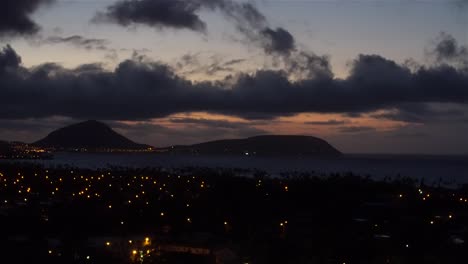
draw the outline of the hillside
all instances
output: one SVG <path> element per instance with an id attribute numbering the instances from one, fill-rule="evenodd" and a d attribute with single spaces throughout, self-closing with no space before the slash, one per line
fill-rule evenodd
<path id="1" fill-rule="evenodd" d="M 150 146 L 136 143 L 129 139 L 117 133 L 104 123 L 92 120 L 68 126 L 54 131 L 44 138 L 34 143 L 35 146 L 47 148 L 52 148 L 60 150 L 76 150 L 76 149 L 92 151 L 99 150 L 142 150 L 150 148 Z"/>
<path id="2" fill-rule="evenodd" d="M 266 135 L 264 136 L 259 136 L 242 139 L 236 139 L 212 141 L 188 146 L 175 146 L 167 149 L 167 151 L 176 153 L 214 154 L 213 155 L 221 154 L 244 155 L 283 155 L 294 156 L 319 155 L 334 156 L 341 155 L 341 152 L 336 149 L 324 140 L 315 137 L 307 136 L 279 135 Z"/>

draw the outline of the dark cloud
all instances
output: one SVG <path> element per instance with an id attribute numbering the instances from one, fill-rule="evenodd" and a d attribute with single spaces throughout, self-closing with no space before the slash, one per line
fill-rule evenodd
<path id="1" fill-rule="evenodd" d="M 40 6 L 54 2 L 54 0 L 7 0 L 1 2 L 0 9 L 0 37 L 5 36 L 25 35 L 29 35 L 34 34 L 38 32 L 40 28 L 31 18 L 31 14 L 39 8 Z"/>
<path id="2" fill-rule="evenodd" d="M 229 61 L 223 62 L 222 60 L 216 59 L 212 62 L 212 63 L 207 65 L 205 69 L 205 67 L 201 67 L 202 71 L 204 71 L 204 73 L 208 75 L 212 75 L 216 74 L 220 72 L 229 73 L 235 72 L 236 71 L 234 67 L 233 66 L 237 64 L 239 64 L 245 61 L 246 60 L 240 59 L 234 59 Z"/>
<path id="3" fill-rule="evenodd" d="M 291 75 L 298 79 L 317 78 L 333 78 L 333 74 L 328 56 L 319 56 L 312 52 L 308 51 L 296 51 L 282 57 L 284 63 L 284 67 L 287 72 Z"/>
<path id="4" fill-rule="evenodd" d="M 206 58 L 201 57 L 202 53 L 198 52 L 193 54 L 191 53 L 183 55 L 180 60 L 178 60 L 174 67 L 183 75 L 204 74 L 210 76 L 216 75 L 219 73 L 223 73 L 228 74 L 236 71 L 234 66 L 238 64 L 243 63 L 246 59 L 234 59 L 226 61 L 221 56 L 215 55 L 210 56 Z"/>
<path id="5" fill-rule="evenodd" d="M 275 30 L 270 28 L 266 28 L 260 33 L 266 38 L 267 42 L 265 45 L 265 50 L 269 53 L 273 53 L 288 54 L 295 49 L 295 41 L 293 36 L 289 32 L 282 28 L 278 28 Z"/>
<path id="6" fill-rule="evenodd" d="M 199 52 L 195 53 L 188 53 L 183 55 L 177 62 L 176 66 L 178 69 L 182 69 L 188 67 L 193 67 L 191 66 L 198 67 L 199 67 L 201 63 L 200 62 L 200 58 L 199 58 L 201 53 Z"/>
<path id="7" fill-rule="evenodd" d="M 233 59 L 231 60 L 230 60 L 226 62 L 224 62 L 224 66 L 229 66 L 242 63 L 246 61 L 245 59 Z"/>
<path id="8" fill-rule="evenodd" d="M 311 125 L 322 125 L 326 126 L 331 125 L 343 125 L 349 123 L 349 121 L 347 120 L 340 120 L 330 119 L 332 120 L 320 121 L 310 121 L 304 122 L 304 124 Z"/>
<path id="9" fill-rule="evenodd" d="M 459 45 L 456 39 L 451 35 L 444 32 L 441 32 L 439 36 L 436 41 L 433 53 L 438 61 L 451 61 L 468 60 L 468 48 L 464 46 Z"/>
<path id="10" fill-rule="evenodd" d="M 109 42 L 109 41 L 105 39 L 88 38 L 78 35 L 73 35 L 68 37 L 52 36 L 47 38 L 42 41 L 41 42 L 49 44 L 68 44 L 79 48 L 83 48 L 89 50 L 108 50 L 107 44 L 108 46 Z"/>
<path id="11" fill-rule="evenodd" d="M 89 64 L 83 64 L 78 66 L 74 69 L 73 70 L 74 73 L 79 75 L 82 74 L 86 74 L 99 73 L 103 71 L 103 69 L 102 64 L 98 63 L 93 63 Z M 58 70 L 60 70 L 59 68 Z"/>
<path id="12" fill-rule="evenodd" d="M 195 12 L 200 9 L 200 4 L 195 1 L 173 0 L 169 1 L 165 0 L 136 0 L 138 1 L 121 0 L 108 7 L 106 11 L 97 13 L 93 20 L 95 22 L 113 22 L 123 26 L 128 26 L 141 24 L 160 28 L 169 27 L 180 29 L 189 29 L 197 31 L 205 31 L 206 25 Z"/>
<path id="13" fill-rule="evenodd" d="M 295 41 L 293 36 L 286 30 L 282 28 L 273 29 L 268 26 L 268 22 L 266 18 L 252 3 L 248 2 L 243 3 L 231 0 L 121 0 L 109 6 L 106 11 L 97 13 L 93 19 L 93 22 L 101 23 L 104 22 L 115 23 L 124 27 L 139 25 L 145 25 L 161 29 L 165 28 L 182 29 L 186 29 L 205 33 L 207 28 L 206 23 L 200 18 L 198 14 L 200 10 L 218 11 L 225 17 L 235 25 L 236 29 L 246 37 L 249 41 L 259 44 L 267 53 L 274 54 L 289 54 L 295 47 Z"/>
<path id="14" fill-rule="evenodd" d="M 21 58 L 10 45 L 8 45 L 1 50 L 0 51 L 0 73 L 7 70 L 11 69 L 15 70 L 20 66 L 21 62 Z"/>
<path id="15" fill-rule="evenodd" d="M 230 20 L 233 21 L 238 31 L 244 35 L 248 40 L 261 46 L 266 53 L 274 55 L 287 55 L 295 49 L 295 40 L 291 33 L 285 29 L 280 27 L 273 29 L 269 26 L 269 22 L 266 18 L 251 2 L 241 3 L 229 0 L 195 0 L 203 6 L 215 10 L 220 10 L 222 14 Z"/>
<path id="16" fill-rule="evenodd" d="M 361 55 L 352 62 L 350 75 L 345 79 L 338 79 L 325 75 L 316 75 L 310 78 L 291 81 L 285 71 L 261 70 L 251 74 L 241 74 L 219 81 L 194 83 L 179 76 L 167 65 L 138 58 L 121 62 L 114 71 L 105 71 L 98 65 L 88 65 L 69 70 L 55 64 L 46 64 L 27 69 L 19 64 L 21 60 L 11 47 L 7 46 L 0 53 L 0 118 L 14 119 L 36 117 L 63 116 L 79 119 L 130 120 L 163 117 L 176 113 L 199 111 L 237 116 L 252 119 L 266 119 L 306 112 L 355 114 L 384 109 L 400 109 L 404 104 L 433 103 L 446 103 L 466 105 L 468 101 L 468 76 L 466 72 L 448 65 L 438 65 L 423 67 L 413 72 L 405 66 L 376 55 Z"/>
<path id="17" fill-rule="evenodd" d="M 219 73 L 224 73 L 222 72 L 229 73 L 233 72 L 236 70 L 232 67 L 226 66 L 222 63 L 218 61 L 215 61 L 209 64 L 203 65 L 202 65 L 186 72 L 183 73 L 188 75 L 193 74 L 198 74 L 202 73 L 208 75 L 215 75 Z"/>

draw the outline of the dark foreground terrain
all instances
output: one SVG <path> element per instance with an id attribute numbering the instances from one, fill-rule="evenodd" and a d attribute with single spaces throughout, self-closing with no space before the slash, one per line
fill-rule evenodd
<path id="1" fill-rule="evenodd" d="M 19 164 L 0 164 L 0 263 L 295 263 L 468 263 L 468 188 L 461 186 L 457 189 L 446 189 L 403 178 L 374 181 L 369 178 L 351 174 L 341 175 L 319 175 L 300 173 L 288 173 L 273 179 L 263 172 L 253 170 L 192 168 L 170 169 L 145 169 L 111 168 L 104 170 L 90 170 L 62 167 L 47 169 L 35 165 Z"/>

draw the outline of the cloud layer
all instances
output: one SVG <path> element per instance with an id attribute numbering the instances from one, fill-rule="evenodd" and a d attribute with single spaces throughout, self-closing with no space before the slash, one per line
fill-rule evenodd
<path id="1" fill-rule="evenodd" d="M 82 65 L 74 69 L 66 69 L 58 65 L 50 63 L 27 69 L 21 65 L 21 59 L 11 46 L 6 46 L 0 53 L 0 118 L 14 119 L 36 117 L 63 116 L 80 119 L 128 120 L 164 117 L 175 113 L 201 111 L 242 117 L 249 119 L 266 119 L 306 112 L 329 113 L 344 113 L 352 115 L 386 109 L 408 111 L 408 105 L 443 103 L 466 105 L 468 101 L 468 74 L 465 69 L 445 64 L 437 64 L 412 70 L 405 66 L 377 55 L 360 55 L 352 62 L 350 74 L 346 79 L 335 79 L 327 66 L 308 68 L 311 75 L 301 79 L 291 79 L 289 71 L 260 70 L 251 74 L 241 73 L 235 76 L 229 76 L 222 81 L 194 83 L 179 76 L 166 64 L 137 59 L 122 61 L 114 71 L 106 71 L 96 64 Z M 323 74 L 323 70 L 329 70 L 329 74 Z"/>
<path id="2" fill-rule="evenodd" d="M 185 29 L 199 32 L 206 33 L 207 29 L 207 24 L 199 15 L 200 10 L 218 11 L 229 21 L 233 23 L 237 30 L 248 40 L 262 47 L 265 52 L 272 54 L 288 54 L 295 49 L 295 41 L 293 36 L 286 30 L 282 28 L 271 29 L 265 16 L 250 2 L 240 2 L 229 0 L 173 0 L 169 1 L 165 0 L 121 0 L 109 6 L 102 12 L 98 12 L 93 19 L 93 22 L 100 23 L 114 23 L 125 27 L 141 25 L 145 25 L 159 29 L 169 28 L 176 29 Z"/>
<path id="3" fill-rule="evenodd" d="M 107 46 L 109 43 L 109 41 L 105 39 L 92 38 L 88 38 L 78 35 L 73 35 L 66 37 L 56 36 L 52 36 L 48 37 L 43 40 L 39 40 L 40 43 L 53 44 L 68 44 L 78 48 L 83 48 L 89 50 L 108 50 Z"/>

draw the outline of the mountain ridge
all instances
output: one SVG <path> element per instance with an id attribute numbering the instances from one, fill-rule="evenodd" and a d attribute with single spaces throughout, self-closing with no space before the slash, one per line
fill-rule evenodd
<path id="1" fill-rule="evenodd" d="M 116 149 L 125 150 L 145 150 L 143 149 L 153 148 L 149 145 L 136 143 L 113 130 L 111 127 L 101 122 L 94 120 L 90 120 L 63 127 L 53 131 L 44 138 L 33 143 L 34 146 L 64 150 L 79 150 L 84 149 L 88 151 L 109 150 Z"/>
<path id="2" fill-rule="evenodd" d="M 177 153 L 210 154 L 258 155 L 317 155 L 338 156 L 343 154 L 326 141 L 317 137 L 300 135 L 260 135 L 242 139 L 226 139 L 211 141 L 190 145 L 183 145 L 168 147 L 160 149 L 168 152 Z"/>
<path id="3" fill-rule="evenodd" d="M 240 139 L 224 139 L 199 143 L 191 145 L 182 145 L 163 148 L 158 148 L 156 152 L 183 153 L 187 154 L 232 155 L 265 155 L 308 156 L 312 155 L 317 156 L 340 156 L 342 153 L 324 140 L 313 136 L 295 135 L 261 135 Z M 94 120 L 89 120 L 60 128 L 51 132 L 44 138 L 31 144 L 34 146 L 59 151 L 102 151 L 106 152 L 131 151 L 153 151 L 154 149 L 150 145 L 136 143 L 113 130 L 112 128 L 104 123 Z"/>

